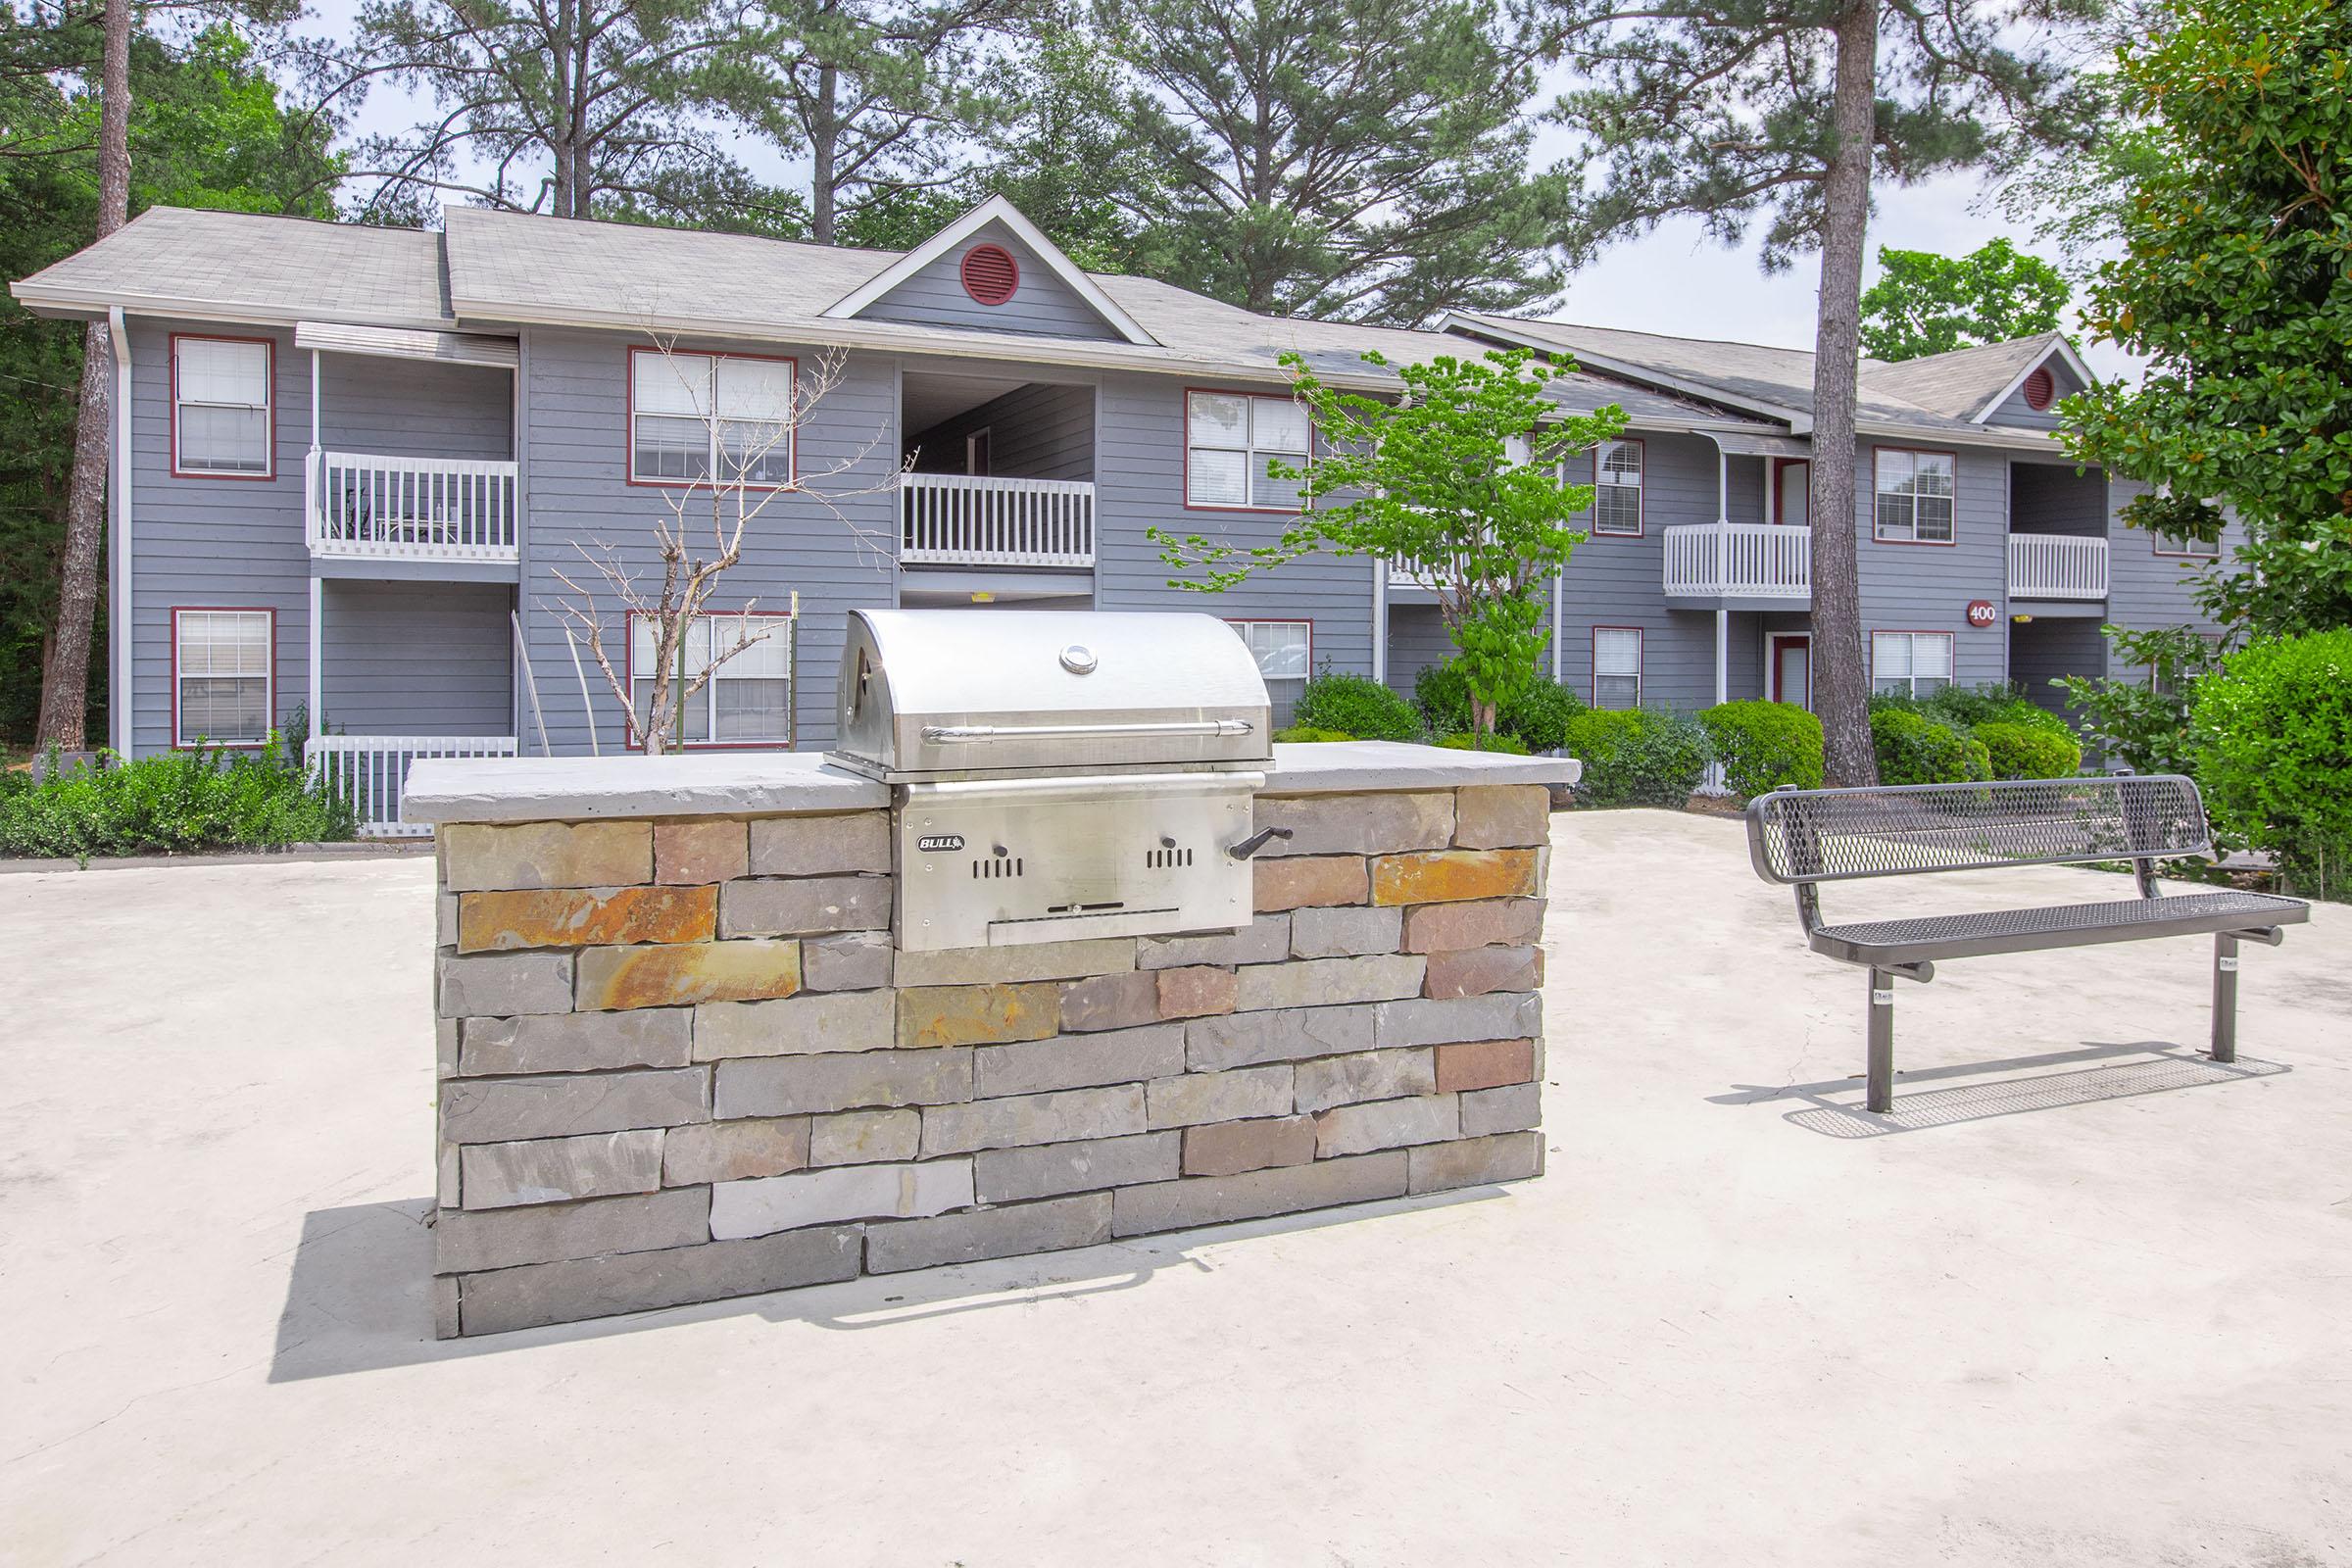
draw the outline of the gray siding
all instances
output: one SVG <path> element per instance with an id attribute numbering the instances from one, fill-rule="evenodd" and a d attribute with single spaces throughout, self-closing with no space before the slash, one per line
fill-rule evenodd
<path id="1" fill-rule="evenodd" d="M 1987 628 L 1970 627 L 1965 614 L 1970 601 L 1986 599 L 1997 608 L 2006 605 L 2009 476 L 2006 454 L 1972 448 L 1956 449 L 1955 541 L 1948 546 L 1879 541 L 1873 537 L 1876 443 L 1864 442 L 1858 458 L 1856 486 L 1858 575 L 1866 658 L 1872 631 L 1949 631 L 1953 639 L 1955 684 L 1971 687 L 2007 680 L 2007 643 L 1999 621 Z"/>
<path id="2" fill-rule="evenodd" d="M 2050 370 L 2054 385 L 2050 409 L 2035 411 L 2026 400 L 2022 385 L 1999 404 L 1987 418 L 1988 423 L 2043 430 L 2055 429 L 2059 422 L 2055 405 L 2058 401 L 2084 390 L 2084 385 L 2061 360 L 2054 355 L 2041 363 Z"/>
<path id="3" fill-rule="evenodd" d="M 909 447 L 916 450 L 915 469 L 928 473 L 963 473 L 965 466 L 965 436 L 984 427 L 990 430 L 992 470 L 997 476 L 1081 481 L 1094 477 L 1096 387 L 1031 383 L 907 438 Z"/>
<path id="4" fill-rule="evenodd" d="M 2031 462 L 2014 459 L 2010 466 L 2010 527 L 2013 532 L 2083 536 L 2102 536 L 2108 529 L 2107 486 L 2103 469 L 2094 468 L 2080 472 L 2072 464 Z"/>
<path id="5" fill-rule="evenodd" d="M 424 459 L 502 460 L 512 458 L 513 375 L 505 370 L 393 359 L 330 354 L 321 356 L 321 442 L 327 449 Z M 309 354 L 300 354 L 306 401 Z"/>
<path id="6" fill-rule="evenodd" d="M 932 322 L 997 331 L 1069 337 L 1117 340 L 1120 335 L 1033 251 L 1001 223 L 990 223 L 859 313 L 869 318 L 921 323 Z M 961 259 L 972 244 L 999 244 L 1015 258 L 1020 272 L 1014 297 L 994 308 L 979 303 L 961 286 Z"/>
<path id="7" fill-rule="evenodd" d="M 1422 669 L 1448 662 L 1455 653 L 1434 604 L 1392 599 L 1388 611 L 1389 640 L 1386 678 L 1389 687 L 1410 698 L 1416 677 Z"/>
<path id="8" fill-rule="evenodd" d="M 2159 542 L 2149 531 L 2125 525 L 2120 516 L 2123 508 L 2148 488 L 2136 482 L 2119 479 L 2111 485 L 2110 572 L 2109 621 L 2135 631 L 2185 624 L 2211 636 L 2222 628 L 2197 609 L 2193 586 L 2208 568 L 2206 562 L 2159 553 Z M 2222 537 L 2222 560 L 2230 563 L 2244 540 L 2243 525 L 2233 521 L 2227 526 Z"/>
<path id="9" fill-rule="evenodd" d="M 2043 709 L 2071 719 L 2076 715 L 2060 692 L 2049 683 L 2059 676 L 2096 676 L 2107 672 L 2107 650 L 2098 620 L 2090 618 L 2041 618 L 2026 624 L 2013 624 L 2009 627 L 2011 679 L 2030 701 Z"/>
<path id="10" fill-rule="evenodd" d="M 505 584 L 336 581 L 324 583 L 323 711 L 325 726 L 340 734 L 507 735 L 513 732 L 510 607 L 514 591 Z"/>

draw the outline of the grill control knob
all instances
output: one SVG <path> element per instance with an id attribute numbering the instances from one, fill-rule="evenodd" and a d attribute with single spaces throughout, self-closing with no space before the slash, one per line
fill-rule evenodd
<path id="1" fill-rule="evenodd" d="M 1058 658 L 1063 668 L 1074 674 L 1083 675 L 1093 672 L 1098 664 L 1098 656 L 1085 645 L 1073 643 L 1064 647 L 1060 652 Z"/>

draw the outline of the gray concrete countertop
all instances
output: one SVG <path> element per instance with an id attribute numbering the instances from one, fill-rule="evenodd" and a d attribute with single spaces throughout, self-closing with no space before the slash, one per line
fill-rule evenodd
<path id="1" fill-rule="evenodd" d="M 430 759 L 414 763 L 403 794 L 404 816 L 414 822 L 503 822 L 714 814 L 809 814 L 880 808 L 890 804 L 887 786 L 828 764 L 819 753 L 713 752 L 662 757 Z M 1574 784 L 1582 769 L 1575 760 L 1465 752 L 1388 741 L 1275 746 L 1265 793 L 1276 796 L 1457 787 L 1466 784 Z"/>

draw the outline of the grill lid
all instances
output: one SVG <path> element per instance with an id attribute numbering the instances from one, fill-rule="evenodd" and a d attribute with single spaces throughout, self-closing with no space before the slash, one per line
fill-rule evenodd
<path id="1" fill-rule="evenodd" d="M 1270 759 L 1268 695 L 1250 650 L 1226 623 L 1205 613 L 989 611 L 855 611 L 850 613 L 840 676 L 836 760 L 860 771 L 893 778 L 1177 764 L 1243 767 Z"/>

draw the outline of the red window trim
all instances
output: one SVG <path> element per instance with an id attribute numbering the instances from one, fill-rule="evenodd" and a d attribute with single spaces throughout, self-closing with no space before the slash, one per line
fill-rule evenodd
<path id="1" fill-rule="evenodd" d="M 1594 623 L 1589 629 L 1589 705 L 1598 710 L 1597 688 L 1597 633 L 1601 630 L 1633 631 L 1637 637 L 1637 666 L 1635 674 L 1637 685 L 1635 708 L 1640 708 L 1645 686 L 1646 628 L 1640 625 Z"/>
<path id="2" fill-rule="evenodd" d="M 1866 655 L 1866 685 L 1875 689 L 1876 673 L 1875 638 L 1879 635 L 1934 636 L 1943 638 L 1950 647 L 1949 673 L 1946 684 L 1958 686 L 1956 633 L 1948 629 L 1938 628 L 1868 627 L 1865 631 Z"/>
<path id="3" fill-rule="evenodd" d="M 1877 544 L 1937 548 L 1955 548 L 1959 542 L 1958 507 L 1959 466 L 1957 450 L 1911 447 L 1876 443 L 1872 448 L 1873 476 L 1872 540 Z M 1951 459 L 1953 475 L 1953 537 L 1947 540 L 1902 539 L 1883 536 L 1879 530 L 1879 489 L 1877 481 L 1877 455 L 1883 452 L 1899 452 L 1945 457 Z"/>
<path id="4" fill-rule="evenodd" d="M 268 617 L 270 661 L 266 706 L 270 729 L 276 729 L 275 703 L 279 688 L 277 664 L 276 609 L 271 606 L 236 605 L 170 605 L 168 614 L 170 657 L 169 703 L 170 714 L 170 751 L 260 751 L 268 746 L 267 736 L 258 742 L 205 742 L 202 746 L 181 741 L 177 696 L 180 676 L 178 659 L 179 641 L 177 623 L 182 612 L 262 613 Z M 316 715 L 311 715 L 311 722 L 316 725 Z"/>
<path id="5" fill-rule="evenodd" d="M 984 240 L 966 247 L 957 261 L 958 282 L 970 299 L 985 308 L 994 309 L 1010 303 L 1017 294 L 1020 285 L 1021 271 L 1018 256 L 1006 246 Z M 1010 280 L 1002 298 L 986 299 L 972 287 L 968 273 L 971 258 L 983 250 L 991 251 L 1002 257 L 1011 271 Z"/>
<path id="6" fill-rule="evenodd" d="M 1806 468 L 1807 522 L 1809 526 L 1811 503 L 1811 480 L 1809 471 L 1813 460 L 1775 457 L 1772 461 L 1773 465 L 1770 477 L 1771 493 L 1768 498 L 1768 515 L 1773 525 L 1788 525 L 1784 514 L 1782 477 L 1786 469 L 1792 466 Z M 1874 456 L 1874 533 L 1876 524 L 1875 508 L 1875 460 Z"/>
<path id="7" fill-rule="evenodd" d="M 624 389 L 623 470 L 626 487 L 694 490 L 717 487 L 712 480 L 641 478 L 634 472 L 635 368 L 639 354 L 663 354 L 662 349 L 635 345 L 629 346 Z M 750 354 L 701 348 L 677 348 L 669 352 L 712 358 L 787 364 L 792 367 L 792 393 L 797 414 L 798 380 L 798 356 Z M 744 483 L 744 490 L 772 493 L 798 489 L 798 428 L 796 419 L 787 431 L 789 479 L 783 483 Z"/>
<path id="8" fill-rule="evenodd" d="M 275 342 L 272 338 L 213 333 L 175 332 L 170 335 L 171 371 L 170 445 L 170 472 L 175 478 L 255 482 L 273 482 L 277 477 L 275 463 L 275 419 L 277 415 L 274 360 Z M 179 344 L 184 340 L 259 344 L 267 350 L 266 389 L 268 396 L 265 423 L 268 470 L 258 473 L 231 473 L 201 469 L 186 469 L 181 466 L 178 442 L 179 387 Z"/>
<path id="9" fill-rule="evenodd" d="M 800 673 L 796 655 L 788 678 L 788 737 L 785 741 L 687 742 L 683 749 L 689 752 L 713 751 L 765 751 L 790 750 L 795 743 Z M 624 649 L 624 685 L 630 693 L 631 716 L 625 738 L 626 750 L 643 753 L 644 743 L 634 734 L 634 620 L 651 617 L 651 612 L 631 612 L 624 617 L 627 630 Z M 790 621 L 794 618 L 790 610 L 754 609 L 734 611 L 699 611 L 697 618 L 776 618 Z M 705 693 L 710 688 L 706 682 Z"/>
<path id="10" fill-rule="evenodd" d="M 1285 399 L 1282 393 L 1225 387 L 1189 385 L 1183 388 L 1183 443 L 1179 454 L 1184 491 L 1183 510 L 1284 515 L 1298 515 L 1297 509 L 1240 504 L 1196 503 L 1190 495 L 1190 399 L 1197 393 L 1211 395 L 1297 401 L 1295 397 Z M 1318 444 L 1317 433 L 1309 416 L 1308 466 L 1313 466 Z"/>
<path id="11" fill-rule="evenodd" d="M 1642 483 L 1637 486 L 1638 525 L 1634 531 L 1604 530 L 1598 526 L 1598 499 L 1600 464 L 1600 454 L 1597 446 L 1592 450 L 1593 482 L 1596 493 L 1592 509 L 1593 525 L 1590 531 L 1591 539 L 1639 539 L 1646 537 L 1646 484 L 1647 470 L 1645 438 L 1625 436 L 1611 439 L 1612 444 L 1637 446 L 1642 452 Z"/>

